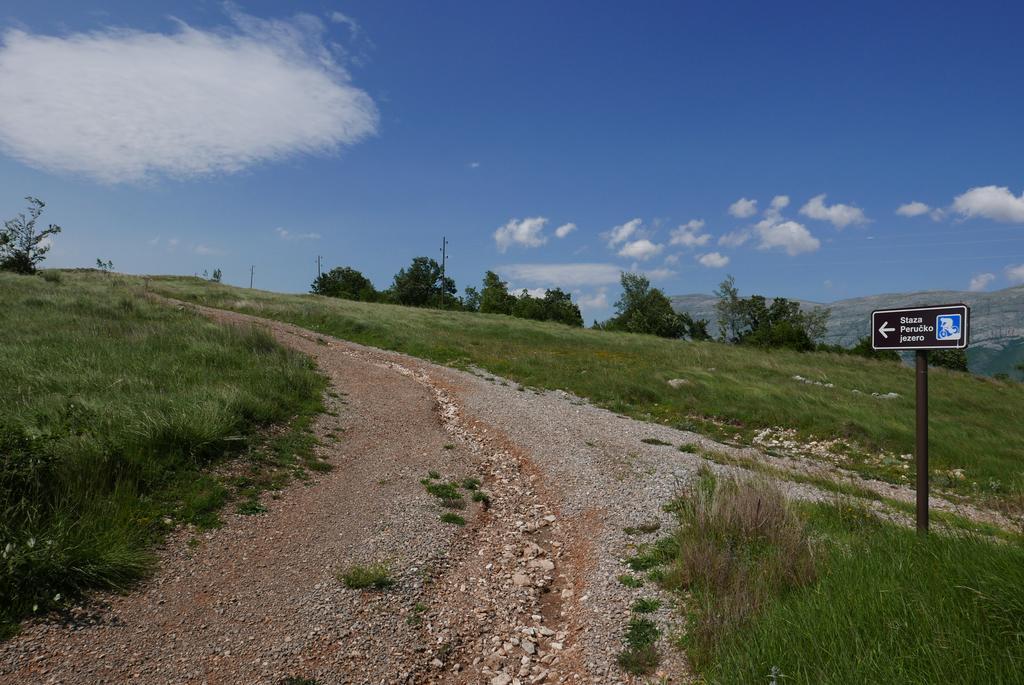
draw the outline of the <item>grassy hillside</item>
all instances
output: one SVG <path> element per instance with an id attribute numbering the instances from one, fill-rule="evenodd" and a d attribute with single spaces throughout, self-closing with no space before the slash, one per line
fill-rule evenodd
<path id="1" fill-rule="evenodd" d="M 566 389 L 619 412 L 740 441 L 750 441 L 760 428 L 795 428 L 803 438 L 846 437 L 851 445 L 836 448 L 835 458 L 848 467 L 896 482 L 913 483 L 913 466 L 897 456 L 914 451 L 914 372 L 897 364 L 826 353 L 767 352 L 712 343 L 693 343 L 636 335 L 585 330 L 494 315 L 448 312 L 353 302 L 305 295 L 284 295 L 214 284 L 192 278 L 161 277 L 152 279 L 150 288 L 169 296 L 282 320 L 352 340 L 455 365 L 474 364 L 529 386 Z M 936 481 L 960 493 L 1019 508 L 1024 490 L 1024 385 L 936 369 L 931 372 L 931 457 Z M 879 399 L 871 394 L 898 393 L 897 399 Z M 678 388 L 668 385 L 669 379 L 683 379 Z M 800 382 L 795 375 L 820 384 Z"/>
<path id="2" fill-rule="evenodd" d="M 317 411 L 323 383 L 307 359 L 282 349 L 265 332 L 223 328 L 193 313 L 147 301 L 134 286 L 119 278 L 90 273 L 51 272 L 46 277 L 0 274 L 0 476 L 0 634 L 11 630 L 17 617 L 55 605 L 87 588 L 118 588 L 143 574 L 149 566 L 148 546 L 178 521 L 209 525 L 228 494 L 225 485 L 201 469 L 226 453 L 252 449 L 257 429 Z"/>

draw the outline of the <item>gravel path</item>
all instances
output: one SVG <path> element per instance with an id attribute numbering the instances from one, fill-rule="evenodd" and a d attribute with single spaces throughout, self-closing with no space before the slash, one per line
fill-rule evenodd
<path id="1" fill-rule="evenodd" d="M 704 464 L 720 473 L 745 473 L 675 449 L 683 443 L 750 458 L 751 450 L 735 450 L 695 434 L 629 419 L 594 407 L 566 393 L 529 391 L 483 372 L 471 374 L 236 313 L 196 308 L 224 323 L 265 325 L 281 342 L 311 356 L 331 382 L 328 411 L 315 421 L 319 453 L 335 470 L 262 501 L 269 511 L 261 516 L 226 515 L 226 524 L 190 546 L 187 530 L 172 536 L 161 552 L 158 574 L 129 595 L 100 597 L 65 621 L 37 621 L 0 648 L 0 683 L 279 683 L 287 677 L 315 678 L 317 683 L 487 683 L 494 685 L 567 682 L 634 683 L 614 663 L 635 598 L 658 596 L 664 604 L 654 616 L 668 636 L 677 630 L 678 611 L 656 587 L 627 588 L 618 581 L 638 543 L 658 538 L 658 533 L 628 536 L 623 528 L 653 521 L 672 523 L 661 508 Z M 491 502 L 468 504 L 465 528 L 440 522 L 438 501 L 418 482 L 432 469 L 446 479 L 478 477 Z M 397 583 L 385 592 L 347 590 L 336 575 L 351 563 L 387 562 Z M 688 664 L 664 637 L 658 681 L 690 682 Z M 781 483 L 791 496 L 808 500 L 832 497 L 807 484 Z M 669 446 L 641 442 L 652 437 Z"/>

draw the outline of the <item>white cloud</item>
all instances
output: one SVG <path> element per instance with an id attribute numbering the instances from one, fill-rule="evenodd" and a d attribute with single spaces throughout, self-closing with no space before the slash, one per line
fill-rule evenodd
<path id="1" fill-rule="evenodd" d="M 902 205 L 896 209 L 896 214 L 907 217 L 915 217 L 927 214 L 932 211 L 931 207 L 925 203 L 917 201 L 913 201 Z"/>
<path id="2" fill-rule="evenodd" d="M 621 225 L 613 227 L 607 235 L 608 241 L 608 246 L 612 248 L 634 236 L 640 230 L 642 223 L 641 218 L 635 218 Z"/>
<path id="3" fill-rule="evenodd" d="M 195 246 L 194 250 L 197 254 L 207 256 L 214 256 L 221 255 L 225 254 L 224 251 L 217 248 L 210 247 L 203 244 L 200 244 Z"/>
<path id="4" fill-rule="evenodd" d="M 669 278 L 678 274 L 675 270 L 664 268 L 656 268 L 658 269 L 644 270 L 643 273 L 652 280 L 661 280 Z"/>
<path id="5" fill-rule="evenodd" d="M 838 228 L 842 229 L 851 224 L 861 224 L 869 222 L 861 209 L 853 206 L 838 203 L 829 206 L 824 203 L 827 194 L 820 194 L 808 201 L 798 212 L 813 219 L 828 221 Z"/>
<path id="6" fill-rule="evenodd" d="M 820 246 L 820 241 L 812 236 L 810 232 L 803 225 L 791 220 L 777 223 L 766 220 L 759 223 L 757 227 L 761 240 L 758 248 L 764 250 L 778 248 L 784 249 L 791 257 L 802 253 L 816 251 Z"/>
<path id="7" fill-rule="evenodd" d="M 524 291 L 530 296 L 536 298 L 543 298 L 546 293 L 546 288 L 542 287 L 534 288 L 526 288 L 510 286 L 509 291 L 512 295 L 518 298 L 521 297 Z"/>
<path id="8" fill-rule="evenodd" d="M 167 240 L 168 247 L 172 249 L 176 247 L 179 243 L 179 239 L 175 238 L 172 238 Z"/>
<path id="9" fill-rule="evenodd" d="M 576 224 L 571 222 L 558 226 L 555 230 L 555 236 L 560 239 L 564 238 L 577 229 Z"/>
<path id="10" fill-rule="evenodd" d="M 748 218 L 757 213 L 757 200 L 744 198 L 741 198 L 729 206 L 728 213 L 736 218 Z"/>
<path id="11" fill-rule="evenodd" d="M 713 268 L 722 268 L 729 264 L 730 258 L 717 252 L 712 252 L 700 256 L 698 259 L 699 263 L 706 267 Z"/>
<path id="12" fill-rule="evenodd" d="M 476 161 L 472 161 L 467 164 L 468 167 L 473 169 L 477 169 L 481 166 L 480 162 Z"/>
<path id="13" fill-rule="evenodd" d="M 969 291 L 974 292 L 982 291 L 997 277 L 992 273 L 980 273 L 971 278 L 969 286 Z"/>
<path id="14" fill-rule="evenodd" d="M 746 243 L 751 238 L 751 232 L 748 230 L 737 230 L 721 235 L 718 240 L 718 244 L 727 247 L 738 247 Z"/>
<path id="15" fill-rule="evenodd" d="M 1001 222 L 1012 223 L 1024 223 L 1024 193 L 1019 197 L 1015 197 L 1007 187 L 986 186 L 972 188 L 963 194 L 955 197 L 952 208 L 965 218 L 983 217 Z"/>
<path id="16" fill-rule="evenodd" d="M 1024 282 L 1024 263 L 1019 265 L 1006 267 L 1005 272 L 1008 279 L 1012 282 L 1017 283 Z"/>
<path id="17" fill-rule="evenodd" d="M 792 220 L 786 220 L 781 213 L 790 203 L 790 197 L 783 195 L 778 195 L 773 198 L 768 209 L 763 210 L 763 219 L 753 226 L 753 231 L 760 237 L 759 249 L 764 250 L 779 248 L 784 250 L 791 256 L 817 250 L 820 246 L 820 241 L 812 236 L 805 226 Z M 734 246 L 743 244 L 752 234 L 748 231 L 739 231 L 721 236 L 719 244 Z"/>
<path id="18" fill-rule="evenodd" d="M 278 227 L 274 230 L 282 240 L 317 240 L 321 238 L 320 234 L 315 232 L 303 233 L 292 233 L 282 227 Z"/>
<path id="19" fill-rule="evenodd" d="M 687 247 L 701 246 L 705 245 L 711 240 L 712 236 L 706 233 L 699 233 L 706 223 L 702 220 L 692 220 L 675 229 L 670 233 L 670 245 L 679 245 Z"/>
<path id="20" fill-rule="evenodd" d="M 352 33 L 358 33 L 360 30 L 359 24 L 353 19 L 339 11 L 333 11 L 330 16 L 330 18 L 333 23 L 346 25 Z"/>
<path id="21" fill-rule="evenodd" d="M 503 253 L 514 243 L 525 247 L 539 247 L 547 242 L 547 236 L 543 235 L 543 229 L 549 221 L 545 217 L 532 217 L 521 220 L 512 219 L 494 232 L 493 236 L 499 251 Z"/>
<path id="22" fill-rule="evenodd" d="M 607 288 L 600 288 L 595 293 L 588 295 L 580 293 L 576 295 L 577 304 L 582 308 L 593 309 L 603 309 L 608 307 L 609 303 L 607 295 Z"/>
<path id="23" fill-rule="evenodd" d="M 570 263 L 568 264 L 516 264 L 501 266 L 495 269 L 501 276 L 516 281 L 534 285 L 554 286 L 571 288 L 578 287 L 608 285 L 618 283 L 622 269 L 616 265 L 603 263 Z"/>
<path id="24" fill-rule="evenodd" d="M 14 29 L 4 32 L 0 49 L 0 91 L 13 94 L 0 109 L 0 149 L 26 164 L 47 170 L 83 174 L 108 183 L 137 181 L 162 176 L 180 178 L 239 171 L 256 164 L 302 154 L 327 154 L 375 134 L 379 117 L 373 99 L 353 85 L 325 38 L 325 23 L 308 14 L 288 20 L 263 20 L 228 9 L 233 26 L 222 30 L 200 30 L 179 22 L 174 33 L 158 33 L 112 28 L 53 37 Z"/>
<path id="25" fill-rule="evenodd" d="M 647 239 L 642 239 L 625 243 L 622 248 L 618 251 L 619 256 L 641 260 L 646 260 L 660 253 L 664 249 L 662 245 L 654 243 Z"/>

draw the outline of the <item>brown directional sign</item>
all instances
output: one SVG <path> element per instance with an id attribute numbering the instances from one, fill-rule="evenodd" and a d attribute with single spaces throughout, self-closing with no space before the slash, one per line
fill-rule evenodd
<path id="1" fill-rule="evenodd" d="M 962 303 L 939 306 L 878 310 L 872 312 L 872 349 L 902 350 L 965 349 L 969 344 L 970 308 Z"/>

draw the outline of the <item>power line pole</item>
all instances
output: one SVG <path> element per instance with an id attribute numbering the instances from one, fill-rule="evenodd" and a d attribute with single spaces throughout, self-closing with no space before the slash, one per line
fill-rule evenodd
<path id="1" fill-rule="evenodd" d="M 252 289 L 253 287 L 254 269 L 254 265 L 251 265 L 250 270 L 250 284 L 249 288 Z"/>
<path id="2" fill-rule="evenodd" d="M 317 265 L 318 279 L 320 278 L 322 274 L 321 265 L 321 257 L 319 254 L 317 257 Z"/>
<path id="3" fill-rule="evenodd" d="M 440 290 L 440 301 L 439 305 L 442 309 L 444 305 L 445 281 L 446 255 L 447 240 L 443 235 L 441 253 L 442 251 Z"/>

